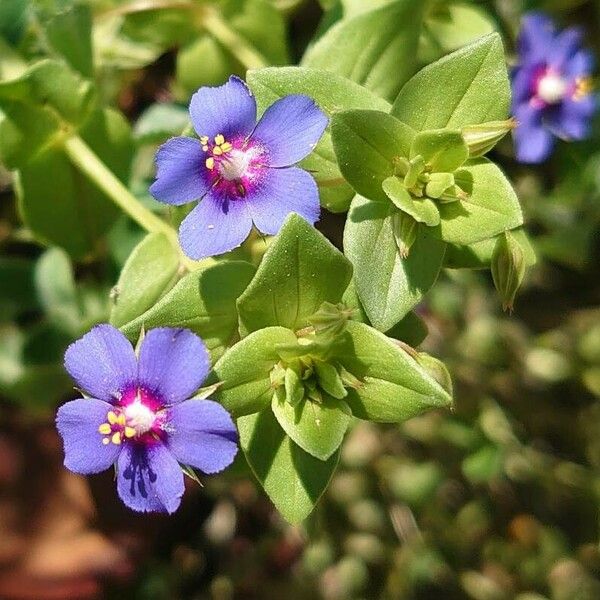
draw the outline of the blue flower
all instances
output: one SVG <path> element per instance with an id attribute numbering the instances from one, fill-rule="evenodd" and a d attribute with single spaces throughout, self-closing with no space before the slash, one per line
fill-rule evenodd
<path id="1" fill-rule="evenodd" d="M 227 252 L 238 246 L 248 237 L 253 224 L 262 234 L 276 235 L 289 212 L 296 212 L 313 225 L 318 218 L 320 210 L 317 186 L 311 175 L 293 165 L 305 157 L 313 150 L 327 126 L 328 119 L 311 98 L 301 95 L 289 95 L 275 102 L 256 124 L 256 102 L 246 84 L 237 77 L 230 77 L 229 81 L 220 87 L 202 87 L 193 95 L 189 107 L 191 119 L 199 138 L 177 137 L 169 140 L 159 148 L 156 158 L 157 178 L 149 190 L 158 201 L 173 205 L 179 205 L 202 199 L 180 226 L 180 243 L 185 253 L 194 260 Z"/>
<path id="2" fill-rule="evenodd" d="M 123 334 L 110 325 L 98 325 L 69 347 L 65 355 L 65 367 L 83 391 L 92 396 L 68 402 L 59 408 L 56 421 L 58 430 L 64 441 L 65 465 L 71 471 L 82 474 L 98 473 L 116 465 L 118 494 L 128 507 L 139 512 L 174 512 L 178 507 L 184 491 L 184 479 L 180 463 L 210 474 L 220 471 L 231 464 L 237 452 L 237 433 L 231 418 L 222 406 L 213 401 L 189 398 L 199 387 L 209 371 L 209 356 L 201 339 L 186 329 L 159 328 L 150 330 L 142 341 L 138 357 Z"/>
<path id="3" fill-rule="evenodd" d="M 513 102 L 512 110 L 519 124 L 515 132 L 517 160 L 526 163 L 538 163 L 544 161 L 550 154 L 553 148 L 555 136 L 567 140 L 581 140 L 589 134 L 591 120 L 596 108 L 596 98 L 591 92 L 590 76 L 594 65 L 594 58 L 591 52 L 582 48 L 582 31 L 576 27 L 557 32 L 554 23 L 542 13 L 529 13 L 523 20 L 518 42 L 519 62 L 512 74 Z"/>

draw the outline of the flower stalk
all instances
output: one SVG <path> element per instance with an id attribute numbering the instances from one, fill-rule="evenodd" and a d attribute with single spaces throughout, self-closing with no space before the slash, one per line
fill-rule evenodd
<path id="1" fill-rule="evenodd" d="M 150 233 L 164 233 L 176 248 L 180 249 L 176 231 L 160 218 L 142 205 L 139 201 L 101 160 L 85 142 L 78 135 L 73 135 L 64 142 L 64 149 L 74 165 L 83 173 L 119 207 L 144 229 Z M 199 263 L 188 258 L 180 250 L 180 262 L 190 271 L 198 269 Z"/>

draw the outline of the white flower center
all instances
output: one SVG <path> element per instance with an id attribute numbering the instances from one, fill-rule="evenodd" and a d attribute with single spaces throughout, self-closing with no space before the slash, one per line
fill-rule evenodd
<path id="1" fill-rule="evenodd" d="M 548 104 L 555 104 L 563 100 L 568 88 L 568 82 L 558 74 L 552 73 L 548 73 L 539 80 L 537 91 L 538 97 Z"/>
<path id="2" fill-rule="evenodd" d="M 218 167 L 220 175 L 226 180 L 229 181 L 239 180 L 246 172 L 250 163 L 252 153 L 247 151 L 232 150 L 220 160 Z"/>
<path id="3" fill-rule="evenodd" d="M 125 407 L 124 412 L 126 420 L 128 426 L 134 428 L 138 436 L 145 433 L 151 429 L 155 421 L 156 417 L 155 413 L 138 399 Z"/>

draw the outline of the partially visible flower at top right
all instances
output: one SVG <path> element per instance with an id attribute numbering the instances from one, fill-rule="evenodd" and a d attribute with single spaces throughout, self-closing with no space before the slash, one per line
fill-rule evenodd
<path id="1" fill-rule="evenodd" d="M 526 15 L 523 19 L 518 41 L 518 63 L 512 73 L 512 89 L 513 93 L 512 112 L 519 123 L 514 133 L 517 161 L 525 163 L 540 163 L 547 159 L 553 149 L 556 137 L 568 141 L 585 139 L 589 134 L 592 118 L 597 106 L 597 97 L 592 93 L 591 76 L 594 66 L 594 57 L 592 52 L 582 47 L 582 31 L 575 26 L 558 32 L 552 20 L 542 13 L 534 12 Z"/>

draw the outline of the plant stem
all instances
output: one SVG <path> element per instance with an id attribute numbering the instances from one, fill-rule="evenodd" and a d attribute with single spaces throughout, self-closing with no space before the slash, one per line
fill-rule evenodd
<path id="1" fill-rule="evenodd" d="M 146 231 L 153 233 L 163 233 L 175 247 L 180 250 L 180 262 L 190 271 L 195 270 L 199 267 L 200 263 L 190 259 L 181 252 L 176 231 L 164 221 L 142 205 L 139 201 L 100 159 L 86 143 L 78 135 L 73 135 L 64 142 L 64 149 L 72 162 L 101 190 L 118 206 Z"/>
<path id="2" fill-rule="evenodd" d="M 202 23 L 206 30 L 213 35 L 213 37 L 226 47 L 247 70 L 262 68 L 269 66 L 269 61 L 240 35 L 228 25 L 217 11 L 213 9 L 207 9 L 202 19 Z"/>

